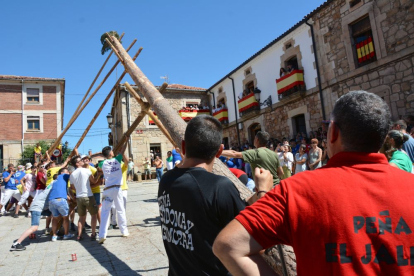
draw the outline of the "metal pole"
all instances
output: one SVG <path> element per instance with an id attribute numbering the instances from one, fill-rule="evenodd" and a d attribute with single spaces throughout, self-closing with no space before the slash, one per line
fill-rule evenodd
<path id="1" fill-rule="evenodd" d="M 234 100 L 235 115 L 236 121 L 236 125 L 238 141 L 239 147 L 241 146 L 240 136 L 239 129 L 238 121 L 237 116 L 238 115 L 237 112 L 236 98 L 235 91 L 234 83 L 234 79 L 230 77 L 227 78 L 231 79 L 232 83 L 233 92 Z"/>

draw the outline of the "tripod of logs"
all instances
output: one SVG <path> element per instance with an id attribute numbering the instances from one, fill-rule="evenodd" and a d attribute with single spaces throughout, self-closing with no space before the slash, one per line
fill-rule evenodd
<path id="1" fill-rule="evenodd" d="M 61 134 L 49 149 L 49 153 L 53 152 L 66 132 L 78 117 L 83 110 L 119 63 L 120 62 L 126 68 L 113 87 L 97 112 L 82 135 L 75 147 L 79 147 L 85 137 L 111 96 L 127 73 L 130 75 L 136 86 L 138 91 L 144 96 L 147 101 L 144 101 L 129 83 L 125 81 L 124 86 L 140 105 L 141 111 L 138 116 L 122 137 L 112 151 L 117 152 L 127 140 L 145 116 L 148 115 L 167 138 L 175 147 L 180 147 L 184 136 L 186 124 L 161 93 L 167 88 L 168 84 L 164 83 L 158 90 L 150 81 L 135 63 L 135 60 L 143 49 L 141 47 L 132 59 L 128 53 L 137 40 L 134 40 L 129 47 L 125 50 L 120 42 L 124 34 L 118 39 L 110 33 L 106 33 L 106 37 L 105 41 L 112 50 L 98 74 L 76 110 L 68 124 Z M 270 266 L 280 275 L 296 275 L 296 259 L 292 247 L 284 245 L 279 245 L 264 251 L 266 252 L 262 255 Z M 216 158 L 213 169 L 213 173 L 224 176 L 230 179 L 238 190 L 242 199 L 247 201 L 253 193 L 235 177 L 221 161 Z M 112 53 L 115 53 L 118 59 L 115 64 L 85 103 L 82 103 L 85 99 Z M 158 119 L 152 111 L 151 107 L 157 113 Z"/>

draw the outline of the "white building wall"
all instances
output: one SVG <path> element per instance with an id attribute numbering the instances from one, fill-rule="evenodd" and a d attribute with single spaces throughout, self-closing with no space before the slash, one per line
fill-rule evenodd
<path id="1" fill-rule="evenodd" d="M 237 106 L 238 95 L 244 90 L 243 81 L 245 78 L 245 70 L 251 66 L 251 74 L 255 74 L 257 82 L 257 86 L 261 91 L 261 100 L 262 102 L 270 96 L 272 97 L 272 104 L 279 102 L 278 98 L 276 80 L 279 76 L 281 58 L 284 54 L 283 46 L 288 40 L 293 39 L 294 43 L 292 47 L 299 45 L 302 58 L 302 66 L 304 70 L 304 79 L 307 89 L 315 88 L 316 84 L 317 73 L 314 67 L 314 55 L 312 52 L 312 39 L 310 35 L 309 28 L 306 24 L 302 25 L 245 65 L 230 76 L 234 79 L 234 83 L 236 96 L 236 111 L 239 119 L 238 104 Z M 223 87 L 223 93 L 226 93 L 229 122 L 235 121 L 235 110 L 232 84 L 231 80 L 227 78 L 212 88 L 216 100 L 216 104 L 220 97 L 218 91 L 219 87 Z M 212 100 L 211 105 L 214 105 Z M 266 109 L 266 106 L 261 107 Z"/>

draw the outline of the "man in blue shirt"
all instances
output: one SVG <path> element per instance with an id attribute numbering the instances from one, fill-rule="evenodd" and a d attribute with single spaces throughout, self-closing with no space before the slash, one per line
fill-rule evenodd
<path id="1" fill-rule="evenodd" d="M 21 185 L 21 179 L 25 177 L 26 174 L 24 170 L 25 168 L 24 166 L 20 165 L 19 164 L 18 169 L 13 176 L 14 180 L 15 178 L 15 183 L 16 187 L 19 185 Z M 15 214 L 13 215 L 11 217 L 18 218 L 20 207 L 16 204 Z M 11 203 L 10 203 L 7 209 L 11 208 L 13 204 Z M 24 205 L 24 207 L 28 212 L 28 208 L 27 205 Z"/>
<path id="2" fill-rule="evenodd" d="M 58 173 L 57 179 L 55 180 L 49 196 L 49 208 L 52 213 L 53 218 L 52 221 L 52 229 L 53 233 L 52 240 L 53 242 L 57 240 L 57 227 L 59 219 L 62 215 L 63 219 L 64 235 L 63 239 L 65 240 L 74 237 L 74 234 L 69 234 L 69 206 L 67 200 L 70 199 L 67 191 L 68 187 L 69 175 L 67 168 L 61 168 Z"/>
<path id="3" fill-rule="evenodd" d="M 6 205 L 9 200 L 13 197 L 19 200 L 21 196 L 19 191 L 16 186 L 16 179 L 13 177 L 16 172 L 13 164 L 9 164 L 8 166 L 8 170 L 4 172 L 3 171 L 2 177 L 3 175 L 3 181 L 5 184 L 5 191 L 2 198 L 1 199 L 0 205 L 0 209 L 1 211 L 2 207 Z"/>
<path id="4" fill-rule="evenodd" d="M 398 130 L 405 135 L 408 135 L 409 137 L 408 141 L 405 142 L 402 147 L 405 152 L 407 153 L 410 158 L 412 163 L 414 163 L 414 138 L 413 138 L 408 134 L 407 133 L 407 125 L 405 121 L 403 120 L 397 120 L 393 125 L 392 129 L 394 130 Z"/>

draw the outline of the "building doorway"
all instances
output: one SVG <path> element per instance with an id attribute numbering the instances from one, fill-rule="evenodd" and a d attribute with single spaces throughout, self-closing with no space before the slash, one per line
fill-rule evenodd
<path id="1" fill-rule="evenodd" d="M 249 128 L 249 135 L 250 141 L 254 141 L 255 137 L 257 133 L 257 132 L 261 131 L 261 125 L 259 123 L 256 123 L 252 124 Z"/>
<path id="2" fill-rule="evenodd" d="M 293 122 L 293 125 L 295 132 L 294 134 L 296 135 L 298 133 L 304 133 L 306 136 L 307 132 L 306 127 L 305 115 L 303 114 L 301 114 L 292 118 Z"/>

